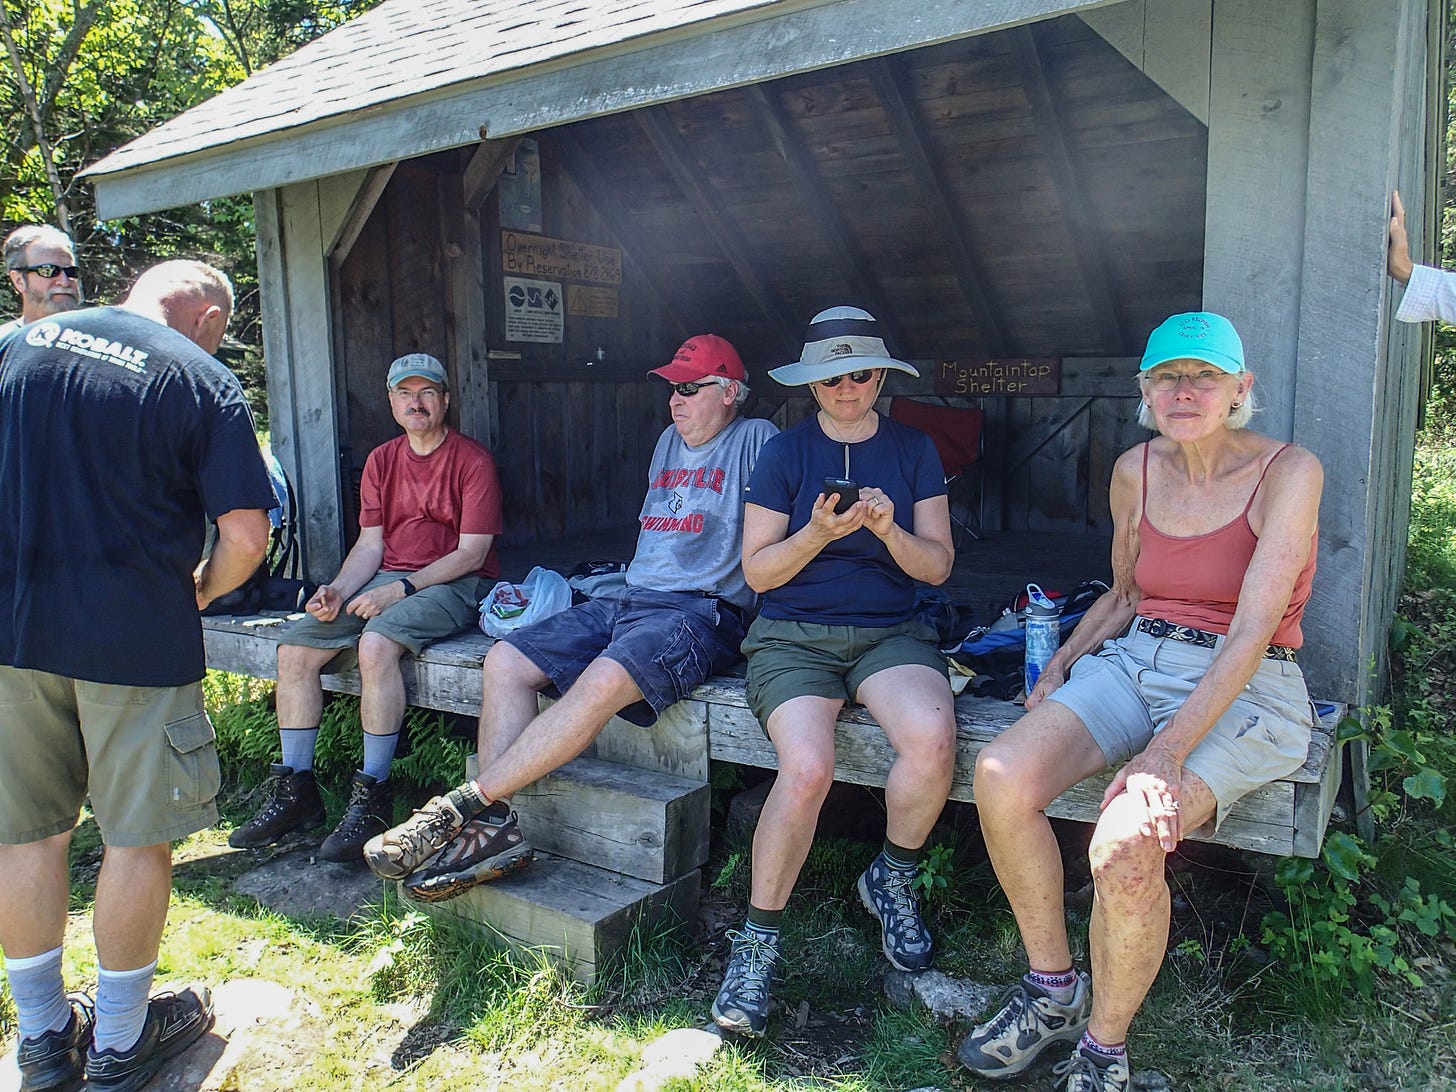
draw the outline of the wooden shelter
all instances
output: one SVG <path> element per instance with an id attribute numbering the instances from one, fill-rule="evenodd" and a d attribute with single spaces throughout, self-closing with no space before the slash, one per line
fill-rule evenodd
<path id="1" fill-rule="evenodd" d="M 985 536 L 962 550 L 958 572 L 1018 570 L 1029 542 L 1044 538 L 1096 573 L 1107 565 L 1109 472 L 1118 452 L 1140 439 L 1132 378 L 1146 333 L 1170 312 L 1206 308 L 1228 314 L 1243 335 L 1263 405 L 1256 428 L 1310 447 L 1326 465 L 1319 562 L 1302 659 L 1315 695 L 1358 706 L 1378 694 L 1403 559 L 1423 348 L 1420 328 L 1398 326 L 1383 257 L 1389 190 L 1404 192 L 1416 239 L 1432 215 L 1443 115 L 1441 0 L 1084 0 L 395 0 L 385 3 L 90 167 L 101 215 L 111 218 L 251 191 L 255 200 L 273 446 L 299 489 L 310 574 L 331 577 L 354 533 L 357 480 L 367 451 L 393 434 L 382 377 L 391 357 L 422 349 L 448 362 L 456 424 L 496 450 L 506 494 L 508 543 L 549 556 L 591 556 L 593 536 L 633 522 L 653 441 L 666 421 L 664 387 L 646 376 L 688 335 L 713 330 L 736 343 L 756 381 L 752 412 L 791 422 L 806 406 L 763 373 L 796 356 L 808 318 L 827 305 L 855 302 L 878 315 L 897 354 L 922 364 L 922 380 L 889 389 L 986 412 L 979 506 Z M 626 844 L 659 848 L 611 859 L 621 889 L 570 870 L 608 859 L 600 839 L 563 855 L 560 871 L 529 869 L 535 889 L 493 884 L 472 892 L 493 922 L 586 923 L 569 946 L 588 977 L 635 912 L 695 898 L 709 757 L 761 762 L 731 682 L 712 681 L 644 734 L 612 728 L 548 797 L 586 800 Z M 1327 726 L 1304 771 L 1252 810 L 1243 844 L 1276 852 L 1317 853 L 1339 772 Z M 411 684 L 439 708 L 471 710 L 479 650 L 464 637 L 421 659 Z M 208 655 L 267 675 L 272 643 L 254 626 L 211 629 Z M 968 763 L 997 716 L 965 706 L 960 746 Z M 858 760 L 855 717 L 841 717 L 842 754 Z M 875 784 L 879 757 L 843 777 Z"/>
<path id="2" fill-rule="evenodd" d="M 255 197 L 273 445 L 303 497 L 309 570 L 330 576 L 352 534 L 356 480 L 366 452 L 391 434 L 381 374 L 395 353 L 424 349 L 449 362 L 458 424 L 498 452 L 514 542 L 573 538 L 632 521 L 652 440 L 665 418 L 661 388 L 644 377 L 688 334 L 712 329 L 736 342 L 756 379 L 757 412 L 788 419 L 803 411 L 762 373 L 795 355 L 808 317 L 830 303 L 857 302 L 883 318 L 896 352 L 925 364 L 926 380 L 898 393 L 943 393 L 987 410 L 984 513 L 988 526 L 1092 535 L 1087 556 L 1101 556 L 1111 459 L 1141 434 L 1131 422 L 1133 362 L 1149 329 L 1169 312 L 1204 307 L 1229 314 L 1243 334 L 1264 402 L 1259 428 L 1312 447 L 1328 468 L 1319 575 L 1306 626 L 1312 689 L 1358 705 L 1375 693 L 1402 563 L 1421 350 L 1419 330 L 1397 327 L 1382 261 L 1387 194 L 1398 185 L 1412 206 L 1416 239 L 1432 206 L 1440 124 L 1442 4 L 1429 0 L 1206 1 L 897 0 L 385 0 L 384 4 L 91 166 L 101 215 L 120 216 L 251 190 Z"/>

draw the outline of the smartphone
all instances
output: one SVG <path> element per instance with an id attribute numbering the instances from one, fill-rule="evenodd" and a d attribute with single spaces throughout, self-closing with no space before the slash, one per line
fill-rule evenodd
<path id="1" fill-rule="evenodd" d="M 852 480 L 837 478 L 825 478 L 823 482 L 823 491 L 826 497 L 837 493 L 839 497 L 834 509 L 835 514 L 844 514 L 859 498 L 859 485 Z"/>

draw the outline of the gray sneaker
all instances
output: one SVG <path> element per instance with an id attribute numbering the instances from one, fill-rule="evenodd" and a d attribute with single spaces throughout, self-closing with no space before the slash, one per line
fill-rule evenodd
<path id="1" fill-rule="evenodd" d="M 907 875 L 888 866 L 883 855 L 879 853 L 858 880 L 857 889 L 863 904 L 882 924 L 882 950 L 889 961 L 900 971 L 914 972 L 926 969 L 931 963 L 933 952 L 933 940 L 921 916 L 917 898 L 911 887 L 914 873 Z"/>
<path id="2" fill-rule="evenodd" d="M 778 945 L 761 939 L 748 931 L 730 930 L 727 935 L 732 944 L 731 955 L 722 986 L 710 1011 L 716 1024 L 723 1029 L 754 1037 L 762 1037 L 766 1028 L 774 966 L 779 956 Z"/>
<path id="3" fill-rule="evenodd" d="M 1113 1061 L 1105 1065 L 1079 1048 L 1075 1048 L 1069 1059 L 1056 1065 L 1053 1070 L 1054 1076 L 1067 1078 L 1062 1092 L 1126 1092 L 1130 1087 L 1130 1068 L 1125 1061 Z"/>
<path id="4" fill-rule="evenodd" d="M 1014 1077 L 1029 1068 L 1046 1048 L 1056 1043 L 1077 1042 L 1087 1024 L 1091 1010 L 1091 978 L 1085 972 L 1077 976 L 1075 993 L 1070 1003 L 1063 1005 L 1055 1001 L 1040 987 L 1024 978 L 1005 993 L 998 1012 L 989 1020 L 977 1026 L 966 1036 L 957 1053 L 958 1061 L 973 1073 L 993 1080 Z"/>

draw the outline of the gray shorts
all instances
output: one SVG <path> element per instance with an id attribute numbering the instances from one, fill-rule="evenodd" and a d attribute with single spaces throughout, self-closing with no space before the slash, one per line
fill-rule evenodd
<path id="1" fill-rule="evenodd" d="M 488 589 L 482 579 L 472 574 L 448 583 L 426 587 L 394 604 L 367 621 L 342 609 L 333 621 L 324 622 L 308 615 L 292 623 L 280 634 L 279 643 L 342 651 L 325 668 L 329 674 L 354 667 L 358 658 L 353 652 L 363 632 L 375 632 L 396 642 L 416 656 L 431 642 L 473 627 L 478 623 L 479 601 Z M 355 594 L 397 581 L 410 573 L 380 571 Z"/>
<path id="2" fill-rule="evenodd" d="M 1099 653 L 1082 657 L 1072 666 L 1071 677 L 1048 698 L 1066 707 L 1078 716 L 1101 750 L 1109 766 L 1117 765 L 1140 753 L 1186 701 L 1218 651 L 1133 630 L 1125 636 L 1106 642 Z M 1265 658 L 1250 681 L 1183 763 L 1209 787 L 1217 801 L 1216 825 L 1222 823 L 1230 807 L 1248 792 L 1296 771 L 1307 758 L 1314 718 L 1302 673 L 1297 663 Z"/>
<path id="3" fill-rule="evenodd" d="M 218 816 L 213 802 L 220 779 L 214 731 L 204 711 L 201 683 L 172 687 L 141 687 L 94 683 L 38 671 L 0 666 L 0 710 L 5 726 L 0 733 L 0 844 L 32 843 L 72 829 L 88 796 L 105 845 L 136 847 L 164 844 L 212 825 Z"/>
<path id="4" fill-rule="evenodd" d="M 795 697 L 816 696 L 853 702 L 861 684 L 879 671 L 903 665 L 922 665 L 947 674 L 945 659 L 938 651 L 936 633 L 918 619 L 887 627 L 866 627 L 768 619 L 761 616 L 752 625 L 742 647 L 747 658 L 746 701 L 766 733 L 768 718 L 778 706 Z"/>

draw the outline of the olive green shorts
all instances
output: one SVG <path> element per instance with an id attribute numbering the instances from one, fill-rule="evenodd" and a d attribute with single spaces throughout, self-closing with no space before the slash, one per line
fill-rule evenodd
<path id="1" fill-rule="evenodd" d="M 31 843 L 72 829 L 88 796 L 105 845 L 136 847 L 167 843 L 212 825 L 218 816 L 213 802 L 221 780 L 213 728 L 204 710 L 201 683 L 175 687 L 141 687 L 94 683 L 38 671 L 0 666 L 0 827 L 0 844 Z"/>
<path id="2" fill-rule="evenodd" d="M 947 671 L 945 659 L 937 650 L 935 630 L 916 620 L 886 627 L 866 627 L 768 619 L 760 615 L 753 623 L 741 649 L 747 658 L 746 695 L 749 707 L 766 731 L 767 719 L 777 707 L 792 698 L 809 695 L 854 702 L 860 685 L 875 673 L 894 667 L 913 664 L 928 666 L 944 675 Z"/>
<path id="3" fill-rule="evenodd" d="M 331 621 L 323 622 L 308 615 L 292 623 L 280 634 L 279 643 L 341 650 L 325 667 L 325 673 L 342 672 L 357 665 L 355 649 L 363 632 L 375 632 L 401 645 L 416 657 L 431 642 L 478 625 L 480 600 L 488 588 L 482 579 L 472 574 L 447 583 L 428 586 L 394 604 L 367 621 L 343 610 Z M 354 595 L 397 581 L 410 573 L 380 571 Z"/>

